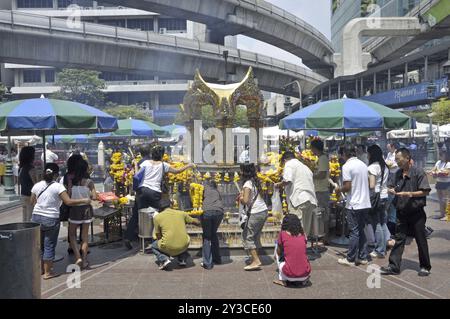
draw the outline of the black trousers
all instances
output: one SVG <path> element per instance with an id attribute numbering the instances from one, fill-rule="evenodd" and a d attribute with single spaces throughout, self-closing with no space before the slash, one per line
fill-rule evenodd
<path id="1" fill-rule="evenodd" d="M 138 228 L 139 224 L 138 223 L 139 215 L 138 213 L 139 209 L 151 207 L 158 209 L 160 204 L 161 197 L 161 193 L 152 190 L 148 188 L 142 187 L 137 190 L 135 203 L 132 210 L 132 216 L 130 219 L 125 232 L 124 237 L 130 241 L 134 241 L 138 240 Z"/>
<path id="2" fill-rule="evenodd" d="M 397 221 L 395 238 L 395 244 L 391 252 L 389 259 L 389 264 L 392 269 L 397 272 L 400 272 L 401 266 L 402 256 L 409 228 L 413 230 L 418 249 L 420 267 L 430 270 L 431 268 L 428 245 L 425 232 L 426 215 L 423 209 L 413 214 L 400 211 L 397 211 Z"/>

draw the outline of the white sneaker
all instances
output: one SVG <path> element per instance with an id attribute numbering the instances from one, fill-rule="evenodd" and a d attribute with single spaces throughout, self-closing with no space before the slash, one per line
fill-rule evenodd
<path id="1" fill-rule="evenodd" d="M 375 259 L 378 258 L 378 254 L 374 251 L 370 253 L 370 256 Z"/>
<path id="2" fill-rule="evenodd" d="M 167 267 L 171 262 L 170 258 L 169 260 L 168 258 L 164 263 L 159 266 L 159 270 L 165 270 Z"/>
<path id="3" fill-rule="evenodd" d="M 370 255 L 372 258 L 373 259 L 381 259 L 385 258 L 385 256 L 377 253 L 374 251 L 370 253 Z"/>
<path id="4" fill-rule="evenodd" d="M 359 259 L 358 264 L 363 265 L 368 265 L 369 263 L 369 261 L 367 260 L 360 260 Z"/>
<path id="5" fill-rule="evenodd" d="M 342 265 L 351 266 L 355 266 L 355 263 L 353 262 L 348 261 L 347 258 L 340 258 L 339 260 L 338 258 L 338 263 Z"/>

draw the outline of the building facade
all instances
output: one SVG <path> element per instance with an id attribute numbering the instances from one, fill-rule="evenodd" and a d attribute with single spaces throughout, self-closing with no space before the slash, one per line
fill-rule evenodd
<path id="1" fill-rule="evenodd" d="M 331 39 L 335 52 L 342 52 L 342 34 L 345 26 L 351 19 L 370 16 L 385 17 L 401 17 L 406 15 L 416 6 L 420 3 L 420 0 L 332 0 L 331 31 Z"/>

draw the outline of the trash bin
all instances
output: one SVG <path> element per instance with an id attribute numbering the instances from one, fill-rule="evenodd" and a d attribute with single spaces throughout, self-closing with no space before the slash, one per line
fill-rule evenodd
<path id="1" fill-rule="evenodd" d="M 139 228 L 139 233 L 138 235 L 141 240 L 142 248 L 142 253 L 146 252 L 145 251 L 145 239 L 149 239 L 152 238 L 153 232 L 153 217 L 156 211 L 154 208 L 150 207 L 146 208 L 144 208 L 139 210 L 139 216 L 138 220 Z"/>
<path id="2" fill-rule="evenodd" d="M 318 207 L 314 210 L 313 215 L 313 234 L 316 239 L 324 237 L 325 235 L 323 215 L 323 209 Z"/>
<path id="3" fill-rule="evenodd" d="M 16 223 L 0 225 L 0 299 L 41 299 L 41 264 L 40 233 L 40 225 L 36 223 Z"/>

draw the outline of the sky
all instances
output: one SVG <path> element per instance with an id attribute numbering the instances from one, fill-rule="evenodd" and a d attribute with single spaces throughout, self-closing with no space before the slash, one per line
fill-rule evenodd
<path id="1" fill-rule="evenodd" d="M 330 24 L 331 12 L 331 0 L 265 0 L 297 16 L 314 27 L 329 39 L 331 39 L 331 28 Z M 265 43 L 240 35 L 238 37 L 238 48 L 266 55 L 270 52 L 270 56 L 289 62 L 297 64 L 301 64 L 301 59 L 287 52 Z"/>

